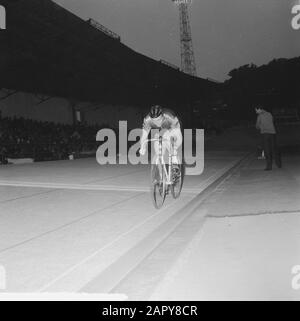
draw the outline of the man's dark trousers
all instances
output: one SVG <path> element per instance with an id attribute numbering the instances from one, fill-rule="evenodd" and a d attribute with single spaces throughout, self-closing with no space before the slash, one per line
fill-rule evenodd
<path id="1" fill-rule="evenodd" d="M 272 165 L 273 157 L 277 166 L 277 167 L 281 168 L 282 165 L 280 153 L 277 147 L 276 138 L 276 134 L 263 134 L 263 138 L 265 155 L 267 164 L 267 169 L 271 169 L 272 167 Z"/>

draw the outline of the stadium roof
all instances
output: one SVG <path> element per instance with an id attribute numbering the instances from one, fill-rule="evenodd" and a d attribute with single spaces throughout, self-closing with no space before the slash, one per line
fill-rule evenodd
<path id="1" fill-rule="evenodd" d="M 6 88 L 52 96 L 58 96 L 83 101 L 138 104 L 152 101 L 177 102 L 199 99 L 215 88 L 217 84 L 210 81 L 188 75 L 162 61 L 157 61 L 134 51 L 122 43 L 118 37 L 104 28 L 98 28 L 93 21 L 85 21 L 50 0 L 1 0 L 1 4 L 6 7 L 7 15 L 7 30 L 0 30 L 0 88 Z"/>

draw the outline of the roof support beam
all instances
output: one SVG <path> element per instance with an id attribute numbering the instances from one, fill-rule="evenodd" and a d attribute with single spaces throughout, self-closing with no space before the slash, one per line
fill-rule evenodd
<path id="1" fill-rule="evenodd" d="M 4 100 L 13 95 L 17 93 L 19 91 L 15 90 L 11 90 L 3 89 L 1 90 L 4 91 L 6 94 L 4 96 L 0 97 L 0 100 Z"/>
<path id="2" fill-rule="evenodd" d="M 34 95 L 39 101 L 36 105 L 39 105 L 53 98 L 54 97 L 49 96 L 37 95 L 38 94 Z"/>

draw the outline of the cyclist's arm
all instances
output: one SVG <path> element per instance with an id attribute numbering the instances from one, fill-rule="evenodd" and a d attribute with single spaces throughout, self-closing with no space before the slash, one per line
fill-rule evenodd
<path id="1" fill-rule="evenodd" d="M 174 128 L 180 129 L 181 131 L 181 127 L 179 119 L 176 117 L 175 116 L 174 122 L 174 126 L 173 124 Z"/>
<path id="2" fill-rule="evenodd" d="M 178 116 L 176 116 L 170 112 L 166 112 L 164 115 L 166 121 L 169 123 L 170 129 L 181 129 L 180 123 L 178 118 L 176 117 Z"/>
<path id="3" fill-rule="evenodd" d="M 147 117 L 146 119 L 145 117 L 143 125 L 142 134 L 140 142 L 141 144 L 141 146 L 142 148 L 148 136 L 151 129 L 150 121 Z"/>
<path id="4" fill-rule="evenodd" d="M 141 147 L 142 147 L 146 140 L 149 134 L 150 129 L 149 131 L 144 129 L 142 131 L 141 141 L 140 139 Z"/>

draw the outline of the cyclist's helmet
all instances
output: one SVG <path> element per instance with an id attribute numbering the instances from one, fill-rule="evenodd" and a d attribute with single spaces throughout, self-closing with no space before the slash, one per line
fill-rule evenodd
<path id="1" fill-rule="evenodd" d="M 162 107 L 159 105 L 155 105 L 151 107 L 150 112 L 150 117 L 153 118 L 157 118 L 162 115 Z"/>

